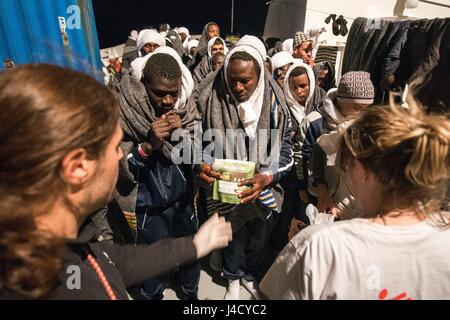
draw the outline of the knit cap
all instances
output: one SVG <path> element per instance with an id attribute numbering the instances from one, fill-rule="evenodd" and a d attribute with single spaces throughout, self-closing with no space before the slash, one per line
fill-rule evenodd
<path id="1" fill-rule="evenodd" d="M 360 71 L 353 71 L 347 73 L 342 77 L 338 87 L 337 94 L 337 99 L 341 102 L 345 102 L 363 104 L 367 104 L 369 105 L 374 103 L 375 92 L 374 87 L 370 78 L 370 74 L 366 72 Z"/>
<path id="2" fill-rule="evenodd" d="M 300 31 L 295 34 L 293 48 L 295 48 L 301 45 L 302 43 L 307 42 L 312 42 L 312 41 L 307 35 Z"/>

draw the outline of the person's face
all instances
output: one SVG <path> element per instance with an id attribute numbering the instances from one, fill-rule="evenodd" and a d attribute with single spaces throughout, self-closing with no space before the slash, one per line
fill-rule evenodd
<path id="1" fill-rule="evenodd" d="M 289 69 L 292 64 L 289 64 L 275 70 L 275 79 L 282 89 L 284 86 L 285 82 L 285 78 L 287 73 Z"/>
<path id="2" fill-rule="evenodd" d="M 310 89 L 310 84 L 309 79 L 307 74 L 306 73 L 301 75 L 293 77 L 290 77 L 289 83 L 291 92 L 293 96 L 300 104 L 305 105 L 308 95 L 309 97 Z"/>
<path id="3" fill-rule="evenodd" d="M 151 103 L 155 110 L 156 116 L 159 117 L 173 110 L 178 99 L 179 93 L 181 89 L 181 79 L 169 80 L 164 77 L 160 77 L 154 76 L 145 85 L 148 96 Z"/>
<path id="4" fill-rule="evenodd" d="M 317 81 L 317 85 L 320 87 L 324 86 L 326 82 L 329 72 L 328 68 L 326 67 L 320 71 L 319 76 Z"/>
<path id="5" fill-rule="evenodd" d="M 213 45 L 211 48 L 211 54 L 212 56 L 215 55 L 215 54 L 221 52 L 219 53 L 224 53 L 224 46 L 221 44 L 217 44 L 219 45 Z"/>
<path id="6" fill-rule="evenodd" d="M 197 52 L 197 47 L 193 47 L 192 49 L 191 47 L 190 54 L 191 56 L 195 56 Z"/>
<path id="7" fill-rule="evenodd" d="M 216 25 L 210 25 L 208 28 L 208 40 L 209 40 L 215 37 L 220 37 L 220 30 L 218 26 Z"/>
<path id="8" fill-rule="evenodd" d="M 224 56 L 218 56 L 220 57 L 215 56 L 214 58 L 213 56 L 213 62 L 212 60 L 213 67 L 213 71 L 216 71 L 220 69 L 223 65 L 224 64 L 225 58 Z"/>
<path id="9" fill-rule="evenodd" d="M 361 104 L 345 102 L 337 101 L 336 106 L 339 111 L 344 117 L 349 118 L 354 118 L 360 116 L 362 112 L 363 112 L 370 106 L 366 104 Z"/>
<path id="10" fill-rule="evenodd" d="M 258 84 L 259 76 L 256 72 L 254 62 L 252 61 L 245 61 L 237 59 L 231 61 L 228 67 L 228 80 L 230 89 L 238 101 L 242 103 L 248 100 L 256 90 Z"/>
<path id="11" fill-rule="evenodd" d="M 186 39 L 187 37 L 187 34 L 185 33 L 181 33 L 179 34 L 180 36 L 183 43 Z"/>
<path id="12" fill-rule="evenodd" d="M 118 125 L 113 137 L 106 147 L 104 154 L 97 161 L 97 172 L 92 180 L 92 184 L 90 184 L 86 192 L 92 200 L 92 211 L 106 206 L 113 198 L 113 192 L 117 183 L 118 178 L 119 162 L 123 156 L 123 152 L 120 146 L 120 144 L 123 138 L 123 134 L 120 125 Z"/>
<path id="13" fill-rule="evenodd" d="M 143 47 L 142 51 L 143 55 L 144 56 L 153 52 L 158 48 L 161 47 L 158 44 L 154 43 L 148 43 Z"/>
<path id="14" fill-rule="evenodd" d="M 307 64 L 310 65 L 312 62 L 312 43 L 310 42 L 304 42 L 299 46 L 295 48 L 294 47 L 293 54 L 294 58 L 301 59 Z"/>

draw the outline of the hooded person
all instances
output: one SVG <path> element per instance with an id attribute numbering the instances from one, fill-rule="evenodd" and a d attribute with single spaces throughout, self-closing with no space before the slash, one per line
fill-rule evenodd
<path id="1" fill-rule="evenodd" d="M 203 148 L 203 163 L 195 168 L 203 185 L 200 191 L 200 198 L 204 201 L 199 207 L 207 211 L 207 216 L 214 212 L 220 212 L 231 222 L 234 234 L 230 250 L 223 251 L 223 275 L 229 282 L 225 299 L 239 299 L 240 279 L 253 296 L 257 295 L 257 281 L 264 257 L 263 253 L 270 230 L 271 219 L 281 210 L 283 198 L 281 189 L 278 182 L 292 167 L 292 149 L 289 113 L 286 107 L 283 93 L 264 66 L 263 58 L 260 52 L 252 46 L 240 45 L 235 48 L 227 55 L 224 66 L 218 71 L 210 74 L 196 88 L 193 101 L 196 105 L 205 137 L 212 132 L 215 138 L 213 151 L 204 141 Z M 240 182 L 253 187 L 248 192 L 241 194 L 241 205 L 228 205 L 213 200 L 211 185 L 220 175 L 212 169 L 215 159 L 228 159 L 252 161 L 256 164 L 256 174 L 252 180 Z M 249 145 L 243 144 L 239 138 L 249 138 Z M 268 145 L 272 146 L 268 152 L 264 152 Z"/>
<path id="2" fill-rule="evenodd" d="M 300 133 L 296 137 L 294 149 L 297 179 L 297 188 L 302 202 L 316 204 L 320 212 L 330 211 L 342 219 L 348 218 L 349 211 L 353 214 L 357 212 L 354 200 L 342 180 L 340 173 L 336 168 L 335 157 L 337 152 L 336 148 L 343 131 L 366 109 L 374 102 L 375 90 L 370 78 L 370 73 L 357 71 L 345 74 L 342 78 L 337 89 L 331 89 L 326 96 L 321 106 L 315 111 L 306 116 L 300 127 Z"/>
<path id="3" fill-rule="evenodd" d="M 184 27 L 180 27 L 177 32 L 179 35 L 183 44 L 183 48 L 186 50 L 188 49 L 188 44 L 190 40 L 190 33 L 188 29 Z M 185 51 L 188 53 L 189 53 L 189 51 Z"/>
<path id="4" fill-rule="evenodd" d="M 286 39 L 282 44 L 282 47 L 283 51 L 288 52 L 289 54 L 293 55 L 293 49 L 294 39 L 292 38 L 288 38 L 290 39 Z"/>
<path id="5" fill-rule="evenodd" d="M 272 57 L 276 54 L 283 51 L 283 43 L 281 41 L 277 41 L 274 46 L 269 49 L 268 51 L 268 55 L 271 57 Z"/>
<path id="6" fill-rule="evenodd" d="M 199 63 L 200 63 L 204 56 L 207 56 L 208 52 L 208 44 L 211 39 L 215 37 L 220 37 L 220 28 L 218 24 L 214 22 L 209 22 L 204 28 L 198 44 L 197 51 L 195 58 L 188 64 L 188 68 L 192 71 L 196 68 Z"/>
<path id="7" fill-rule="evenodd" d="M 190 40 L 187 46 L 187 48 L 189 56 L 191 59 L 194 58 L 196 52 L 197 52 L 198 44 L 199 46 L 199 41 L 194 39 L 192 40 Z M 195 51 L 193 51 L 194 49 Z"/>
<path id="8" fill-rule="evenodd" d="M 216 53 L 220 52 L 226 55 L 228 53 L 228 49 L 225 42 L 222 38 L 218 37 L 214 37 L 208 42 L 207 55 L 203 57 L 201 61 L 198 65 L 194 70 L 193 74 L 194 82 L 197 84 L 201 82 L 206 76 L 208 74 L 213 71 L 212 64 L 212 58 Z"/>
<path id="9" fill-rule="evenodd" d="M 315 85 L 315 80 L 313 70 L 307 65 L 301 61 L 297 60 L 289 69 L 286 75 L 284 88 L 287 104 L 292 116 L 293 136 L 294 141 L 299 140 L 298 136 L 302 136 L 303 132 L 301 126 L 305 117 L 315 110 L 320 108 L 326 95 L 325 91 Z M 286 216 L 292 217 L 293 213 L 296 219 L 300 220 L 306 223 L 308 222 L 305 213 L 306 206 L 302 203 L 298 201 L 298 191 L 296 186 L 298 178 L 295 169 L 290 171 L 290 175 L 282 182 L 286 190 L 287 198 L 285 209 Z M 282 228 L 285 230 L 289 227 L 289 220 L 284 220 Z M 281 243 L 286 244 L 287 239 L 283 233 Z"/>
<path id="10" fill-rule="evenodd" d="M 190 109 L 188 102 L 193 90 L 193 81 L 189 71 L 184 65 L 176 51 L 168 47 L 161 47 L 145 57 L 136 59 L 132 64 L 132 72 L 123 78 L 118 89 L 124 140 L 122 146 L 125 156 L 121 166 L 117 200 L 124 212 L 136 213 L 137 225 L 137 242 L 149 245 L 161 239 L 192 235 L 197 228 L 197 222 L 193 211 L 192 166 L 178 160 L 179 151 L 172 138 L 176 134 L 191 139 L 194 128 L 195 107 Z M 197 299 L 198 284 L 200 273 L 200 265 L 197 263 L 181 268 L 179 274 L 185 299 Z M 168 274 L 145 282 L 141 291 L 144 298 L 152 300 L 162 299 L 167 284 Z"/>
<path id="11" fill-rule="evenodd" d="M 249 35 L 246 35 L 240 39 L 237 44 L 237 46 L 243 45 L 247 45 L 252 47 L 256 49 L 260 54 L 262 57 L 266 67 L 270 72 L 274 71 L 272 69 L 272 62 L 270 58 L 267 54 L 267 50 L 266 46 L 263 41 L 261 41 L 258 37 Z"/>
<path id="12" fill-rule="evenodd" d="M 284 200 L 281 214 L 275 224 L 270 241 L 269 255 L 277 256 L 280 251 L 285 247 L 288 242 L 289 238 L 288 234 L 289 228 L 294 217 L 298 219 L 301 218 L 302 209 L 299 205 L 296 186 L 295 187 L 296 181 L 295 168 L 292 168 L 289 173 L 280 182 L 280 183 L 284 191 Z M 272 60 L 274 71 L 273 75 L 279 86 L 285 90 L 285 80 L 288 71 L 296 62 L 298 66 L 302 61 L 298 59 L 294 59 L 292 55 L 285 51 L 283 51 L 273 56 Z M 298 130 L 297 121 L 291 109 L 291 122 L 295 125 L 295 129 L 293 132 L 292 140 L 294 141 L 294 136 Z M 301 110 L 303 109 L 297 102 L 297 107 Z M 301 117 L 303 111 L 299 111 Z"/>
<path id="13" fill-rule="evenodd" d="M 185 54 L 184 54 L 182 59 L 186 66 L 187 65 L 188 65 L 191 60 L 194 59 L 197 51 L 197 49 L 199 42 L 198 40 L 193 39 L 188 42 Z"/>
<path id="14" fill-rule="evenodd" d="M 157 48 L 165 46 L 166 42 L 163 36 L 160 35 L 157 31 L 149 29 L 143 29 L 139 34 L 137 38 L 137 45 L 139 56 L 145 56 L 150 53 L 154 52 Z"/>
<path id="15" fill-rule="evenodd" d="M 313 111 L 318 109 L 321 105 L 327 93 L 322 89 L 316 86 L 314 73 L 311 67 L 301 61 L 296 61 L 288 70 L 285 77 L 284 90 L 287 104 L 293 118 L 293 123 L 294 131 L 298 132 L 298 128 L 305 117 Z"/>
<path id="16" fill-rule="evenodd" d="M 220 29 L 218 24 L 214 22 L 209 22 L 211 23 L 206 24 L 204 28 L 201 36 L 199 41 L 198 50 L 198 54 L 203 57 L 203 56 L 207 54 L 207 50 L 209 41 L 213 38 L 216 37 L 220 37 Z"/>
<path id="17" fill-rule="evenodd" d="M 272 61 L 272 67 L 274 71 L 273 74 L 274 78 L 277 82 L 281 88 L 284 88 L 284 83 L 287 71 L 288 71 L 290 67 L 295 61 L 295 60 L 292 55 L 287 52 L 283 51 L 281 51 L 273 56 L 271 59 Z"/>
<path id="18" fill-rule="evenodd" d="M 331 89 L 336 88 L 336 78 L 335 69 L 333 65 L 329 62 L 328 61 L 324 61 L 319 63 L 313 68 L 317 85 L 318 86 L 322 88 L 325 92 L 327 92 Z"/>
<path id="19" fill-rule="evenodd" d="M 182 57 L 185 51 L 184 47 L 183 46 L 183 42 L 179 34 L 173 30 L 168 30 L 165 39 L 166 39 L 166 43 L 169 42 L 167 45 L 174 49 L 178 54 L 181 58 Z"/>

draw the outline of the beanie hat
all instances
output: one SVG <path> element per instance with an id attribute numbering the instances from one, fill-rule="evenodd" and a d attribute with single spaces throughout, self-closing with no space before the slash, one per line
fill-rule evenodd
<path id="1" fill-rule="evenodd" d="M 337 93 L 337 97 L 338 101 L 343 102 L 355 103 L 362 104 L 373 104 L 374 102 L 375 92 L 374 87 L 370 78 L 370 74 L 366 72 L 360 71 L 353 71 L 347 73 L 342 77 L 338 87 Z"/>
<path id="2" fill-rule="evenodd" d="M 302 43 L 307 42 L 312 42 L 312 41 L 307 35 L 300 31 L 295 34 L 293 48 L 295 48 L 301 45 Z"/>

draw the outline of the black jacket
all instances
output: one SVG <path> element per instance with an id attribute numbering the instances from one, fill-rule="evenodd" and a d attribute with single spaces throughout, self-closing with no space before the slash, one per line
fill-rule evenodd
<path id="1" fill-rule="evenodd" d="M 117 246 L 98 241 L 99 230 L 89 225 L 81 229 L 78 239 L 72 241 L 68 241 L 64 251 L 64 266 L 59 275 L 59 285 L 44 299 L 51 300 L 105 300 L 109 299 L 104 287 L 97 274 L 86 259 L 86 251 L 93 255 L 103 272 L 117 298 L 121 300 L 128 300 L 126 288 L 140 284 L 154 277 L 168 272 L 195 261 L 197 256 L 192 237 L 163 240 L 149 246 Z M 81 279 L 81 288 L 70 290 L 67 285 L 73 283 L 74 270 L 79 268 Z M 0 292 L 0 299 L 21 299 L 20 297 L 12 295 L 6 292 Z"/>

